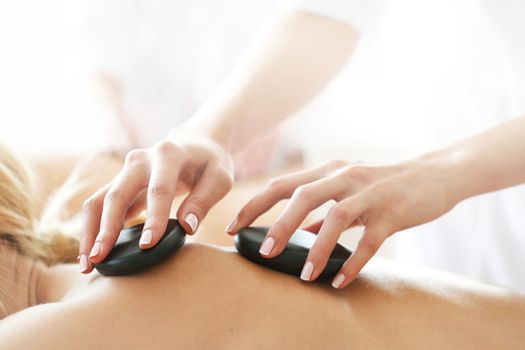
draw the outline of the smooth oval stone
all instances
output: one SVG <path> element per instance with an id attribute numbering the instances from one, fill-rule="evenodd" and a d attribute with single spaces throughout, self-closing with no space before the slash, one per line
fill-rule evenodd
<path id="1" fill-rule="evenodd" d="M 158 244 L 149 249 L 140 249 L 139 242 L 144 224 L 137 225 L 122 230 L 114 247 L 105 260 L 95 265 L 95 268 L 103 275 L 109 276 L 134 274 L 157 265 L 180 249 L 184 244 L 186 235 L 183 229 L 175 219 L 170 219 L 168 223 L 166 232 Z"/>
<path id="2" fill-rule="evenodd" d="M 268 231 L 269 227 L 250 227 L 239 230 L 234 239 L 236 249 L 242 256 L 251 261 L 271 269 L 299 277 L 309 252 L 315 241 L 316 235 L 310 232 L 302 230 L 297 230 L 292 236 L 283 252 L 279 255 L 270 259 L 262 257 L 259 252 L 262 243 Z M 337 273 L 347 259 L 351 256 L 352 252 L 340 244 L 337 244 L 330 256 L 327 265 L 319 277 L 320 280 L 333 279 Z"/>

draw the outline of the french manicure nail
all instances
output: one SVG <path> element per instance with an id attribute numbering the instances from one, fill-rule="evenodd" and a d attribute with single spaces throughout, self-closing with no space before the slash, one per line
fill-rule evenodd
<path id="1" fill-rule="evenodd" d="M 305 281 L 309 281 L 311 277 L 313 270 L 313 263 L 311 262 L 307 262 L 304 266 L 302 270 L 300 278 Z"/>
<path id="2" fill-rule="evenodd" d="M 338 288 L 340 287 L 345 280 L 345 276 L 341 273 L 334 278 L 334 279 L 332 283 L 332 286 L 337 289 Z"/>
<path id="3" fill-rule="evenodd" d="M 269 237 L 265 239 L 259 250 L 260 254 L 265 255 L 269 255 L 271 252 L 274 246 L 275 242 L 273 238 L 271 237 Z"/>
<path id="4" fill-rule="evenodd" d="M 233 233 L 233 230 L 237 224 L 237 220 L 236 218 L 234 219 L 230 222 L 226 228 L 225 232 L 229 234 Z"/>
<path id="5" fill-rule="evenodd" d="M 86 255 L 85 254 L 81 254 L 83 255 L 80 255 L 80 270 L 82 273 L 86 271 L 88 268 L 88 260 Z"/>
<path id="6" fill-rule="evenodd" d="M 94 245 L 91 251 L 89 256 L 90 258 L 95 257 L 100 253 L 101 247 L 101 243 L 97 241 Z"/>
<path id="7" fill-rule="evenodd" d="M 142 233 L 139 243 L 139 245 L 147 245 L 151 243 L 152 241 L 152 232 L 151 230 L 147 230 Z"/>
<path id="8" fill-rule="evenodd" d="M 197 216 L 193 213 L 188 213 L 185 217 L 184 219 L 186 223 L 190 226 L 192 234 L 196 230 L 199 222 Z"/>

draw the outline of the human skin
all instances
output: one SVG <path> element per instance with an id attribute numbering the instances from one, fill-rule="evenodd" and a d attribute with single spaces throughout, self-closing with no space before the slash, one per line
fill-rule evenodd
<path id="1" fill-rule="evenodd" d="M 244 150 L 253 140 L 268 134 L 278 126 L 281 122 L 303 106 L 323 89 L 345 64 L 353 52 L 357 41 L 357 31 L 350 26 L 340 22 L 297 11 L 283 14 L 258 41 L 219 90 L 191 120 L 172 131 L 166 140 L 151 148 L 131 151 L 122 170 L 109 185 L 102 188 L 85 202 L 85 227 L 79 251 L 82 272 L 87 273 L 93 269 L 93 264 L 104 259 L 114 245 L 126 216 L 127 211 L 147 208 L 146 219 L 141 247 L 150 248 L 158 242 L 165 230 L 173 198 L 181 193 L 188 193 L 177 213 L 177 218 L 188 234 L 193 234 L 208 212 L 231 188 L 233 183 L 232 156 Z"/>
<path id="2" fill-rule="evenodd" d="M 349 164 L 343 161 L 330 162 L 319 167 L 291 174 L 275 179 L 242 208 L 230 228 L 230 233 L 235 233 L 239 228 L 249 226 L 255 219 L 282 199 L 291 198 L 285 208 L 270 229 L 261 247 L 261 255 L 270 258 L 279 255 L 292 235 L 309 213 L 330 200 L 336 201 L 323 220 L 306 228 L 319 234 L 309 254 L 301 278 L 308 281 L 315 280 L 324 269 L 328 258 L 341 234 L 347 227 L 364 226 L 364 233 L 354 253 L 343 266 L 333 282 L 334 287 L 341 288 L 349 284 L 386 239 L 396 232 L 431 221 L 449 211 L 458 203 L 473 196 L 525 183 L 525 116 L 505 123 L 483 133 L 444 148 L 401 163 L 385 165 Z"/>
<path id="3" fill-rule="evenodd" d="M 78 267 L 73 264 L 63 264 L 48 268 L 38 263 L 37 302 L 46 304 L 29 307 L 0 321 L 0 338 L 5 349 L 89 349 L 110 348 L 137 349 L 210 348 L 273 349 L 277 348 L 296 349 L 422 349 L 460 348 L 465 349 L 518 349 L 525 340 L 525 299 L 498 288 L 427 270 L 410 270 L 407 266 L 377 261 L 370 265 L 351 286 L 343 290 L 336 290 L 323 283 L 307 284 L 293 277 L 260 267 L 244 259 L 234 252 L 200 244 L 186 244 L 177 254 L 161 265 L 143 273 L 126 277 L 104 277 L 78 274 Z M 31 264 L 32 260 L 18 257 L 18 264 Z"/>

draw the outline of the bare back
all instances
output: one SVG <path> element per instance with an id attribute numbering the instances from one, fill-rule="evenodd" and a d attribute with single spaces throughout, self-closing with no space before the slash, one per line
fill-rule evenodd
<path id="1" fill-rule="evenodd" d="M 260 349 L 317 349 L 321 348 L 338 349 L 356 348 L 377 349 L 410 348 L 517 349 L 525 343 L 525 300 L 497 288 L 451 280 L 448 275 L 442 278 L 399 269 L 398 265 L 372 267 L 350 286 L 341 292 L 323 284 L 307 284 L 296 278 L 268 270 L 243 259 L 236 253 L 198 244 L 187 244 L 177 255 L 159 267 L 135 276 L 111 278 L 101 277 L 61 302 L 31 308 L 0 322 L 0 339 L 5 339 L 10 349 L 25 349 L 35 347 L 42 349 L 98 348 L 154 349 L 197 348 Z"/>

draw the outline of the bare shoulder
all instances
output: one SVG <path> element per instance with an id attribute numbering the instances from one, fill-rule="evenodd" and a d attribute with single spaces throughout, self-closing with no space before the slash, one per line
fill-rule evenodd
<path id="1" fill-rule="evenodd" d="M 1 348 L 13 350 L 38 349 L 81 349 L 86 349 L 93 348 L 93 344 L 91 339 L 95 339 L 94 334 L 90 334 L 91 330 L 89 326 L 90 320 L 85 317 L 77 317 L 78 313 L 82 311 L 82 305 L 76 305 L 69 303 L 52 303 L 34 306 L 14 314 L 0 321 L 0 330 Z"/>

